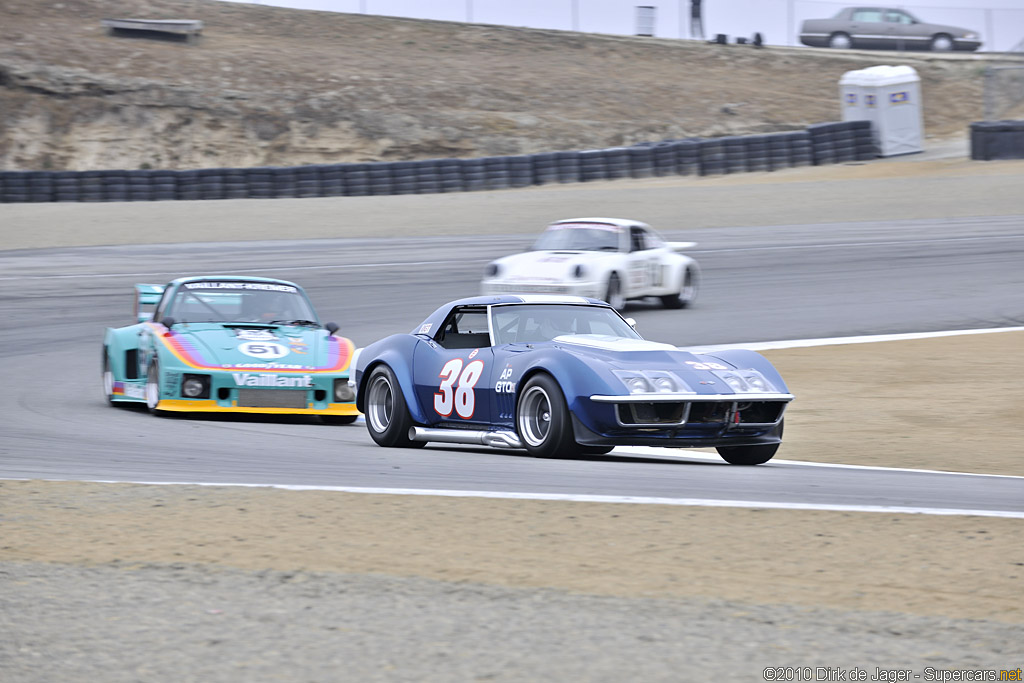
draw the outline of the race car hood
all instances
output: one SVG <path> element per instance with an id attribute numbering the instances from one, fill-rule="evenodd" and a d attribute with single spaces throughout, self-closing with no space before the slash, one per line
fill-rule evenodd
<path id="1" fill-rule="evenodd" d="M 532 251 L 504 257 L 495 262 L 500 269 L 494 278 L 508 282 L 536 283 L 541 282 L 561 282 L 567 280 L 576 279 L 575 270 L 578 265 L 585 265 L 612 254 L 592 251 Z"/>
<path id="2" fill-rule="evenodd" d="M 347 369 L 354 349 L 350 341 L 342 337 L 329 336 L 324 329 L 292 325 L 250 327 L 204 323 L 175 325 L 170 335 L 161 335 L 161 339 L 167 348 L 186 365 L 195 368 L 220 369 L 253 368 L 267 370 L 339 371 Z"/>
<path id="3" fill-rule="evenodd" d="M 575 355 L 595 370 L 608 369 L 613 376 L 615 370 L 671 372 L 684 382 L 695 394 L 736 394 L 723 379 L 722 374 L 734 371 L 760 371 L 751 364 L 739 365 L 723 358 L 696 354 L 665 343 L 600 335 L 563 335 L 555 338 L 551 343 L 561 350 Z M 785 391 L 785 387 L 772 371 L 768 381 L 779 384 L 776 390 Z M 609 380 L 611 386 L 618 386 L 619 380 Z"/>

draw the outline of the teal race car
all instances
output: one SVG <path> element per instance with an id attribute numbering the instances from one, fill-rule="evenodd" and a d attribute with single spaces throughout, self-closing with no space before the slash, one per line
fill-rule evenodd
<path id="1" fill-rule="evenodd" d="M 355 349 L 351 340 L 335 335 L 339 327 L 333 323 L 321 324 L 305 292 L 295 283 L 269 278 L 226 276 L 197 276 L 177 279 L 166 285 L 135 284 L 135 325 L 106 329 L 102 357 L 103 390 L 109 404 L 144 403 L 150 412 L 245 413 L 315 415 L 328 424 L 354 423 L 358 415 L 353 388 L 349 384 L 350 365 Z"/>

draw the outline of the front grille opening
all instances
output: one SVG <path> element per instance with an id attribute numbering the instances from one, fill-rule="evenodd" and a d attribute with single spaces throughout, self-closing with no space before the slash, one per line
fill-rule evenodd
<path id="1" fill-rule="evenodd" d="M 743 403 L 738 406 L 740 424 L 748 423 L 757 424 L 775 423 L 780 419 L 786 403 L 779 401 L 761 401 L 757 402 Z"/>
<path id="2" fill-rule="evenodd" d="M 125 352 L 125 375 L 126 379 L 139 379 L 138 366 L 138 349 L 130 349 Z"/>
<path id="3" fill-rule="evenodd" d="M 636 424 L 648 425 L 653 424 L 679 424 L 683 422 L 685 411 L 685 403 L 662 403 L 639 403 L 617 404 L 618 415 L 620 423 L 625 425 Z"/>
<path id="4" fill-rule="evenodd" d="M 314 397 L 315 401 L 319 402 L 323 402 L 327 396 L 327 391 L 320 389 L 314 390 Z"/>
<path id="5" fill-rule="evenodd" d="M 217 390 L 217 396 L 219 400 L 224 401 L 230 399 L 231 393 L 231 389 L 226 387 L 222 387 Z"/>
<path id="6" fill-rule="evenodd" d="M 708 401 L 702 402 L 692 402 L 688 422 L 691 423 L 723 423 L 727 420 L 729 411 L 731 404 L 727 402 L 712 402 Z"/>
<path id="7" fill-rule="evenodd" d="M 256 407 L 302 409 L 307 408 L 307 392 L 294 390 L 256 389 L 246 389 L 238 389 L 238 396 L 237 405 L 241 407 Z"/>

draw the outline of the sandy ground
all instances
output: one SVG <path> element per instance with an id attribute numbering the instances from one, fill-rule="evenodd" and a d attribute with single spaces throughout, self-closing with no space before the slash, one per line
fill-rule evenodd
<path id="1" fill-rule="evenodd" d="M 1024 527 L 1019 520 L 986 518 L 463 499 L 186 487 L 34 482 L 0 482 L 0 561 L 122 566 L 181 563 L 235 568 L 381 574 L 532 588 L 545 587 L 598 595 L 720 598 L 747 602 L 829 606 L 845 610 L 878 610 L 1023 623 L 1024 615 L 1018 595 L 1024 574 Z M 1024 433 L 1019 426 L 1024 390 L 1014 369 L 1024 365 L 1024 332 L 766 352 L 799 397 L 790 410 L 781 458 L 857 464 L 1023 475 Z M 1022 165 L 976 165 L 966 171 L 962 161 L 924 161 L 917 164 L 878 164 L 830 169 L 815 179 L 824 186 L 832 180 L 852 202 L 860 182 L 903 182 L 916 173 L 926 186 L 945 176 L 953 185 L 968 177 L 1006 190 L 991 203 L 993 214 L 1024 213 L 1009 187 Z M 83 232 L 54 237 L 32 226 L 53 223 L 54 212 L 107 210 L 115 218 L 144 210 L 131 205 L 89 206 L 5 206 L 4 247 L 79 245 Z M 731 184 L 730 192 L 755 192 L 769 182 L 776 193 L 796 192 L 811 177 L 797 174 L 722 178 L 699 187 Z M 236 239 L 254 223 L 220 225 L 218 239 Z M 296 224 L 295 238 L 319 236 L 315 221 Z M 969 377 L 947 371 L 966 357 L 972 362 Z M 917 194 L 900 200 L 904 210 L 927 205 Z M 166 204 L 168 213 L 191 211 L 181 202 Z M 187 241 L 199 232 L 160 234 Z M 92 243 L 103 243 L 109 232 L 89 234 Z M 756 203 L 752 199 L 746 220 L 756 220 Z M 221 212 L 229 202 L 204 205 Z M 316 200 L 298 200 L 298 205 L 314 207 Z M 270 211 L 280 204 L 259 203 Z"/>

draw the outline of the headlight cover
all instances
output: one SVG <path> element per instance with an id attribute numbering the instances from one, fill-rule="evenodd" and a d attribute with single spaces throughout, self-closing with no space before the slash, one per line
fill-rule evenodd
<path id="1" fill-rule="evenodd" d="M 752 369 L 732 371 L 718 371 L 713 373 L 736 393 L 777 393 L 777 390 L 772 383 L 759 372 Z"/>
<path id="2" fill-rule="evenodd" d="M 210 394 L 210 380 L 208 375 L 186 374 L 182 377 L 181 392 L 183 397 L 192 399 L 209 398 Z"/>
<path id="3" fill-rule="evenodd" d="M 630 394 L 662 394 L 685 393 L 695 393 L 685 382 L 673 373 L 660 370 L 645 370 L 641 371 L 625 370 L 614 370 L 613 374 L 625 385 Z"/>
<path id="4" fill-rule="evenodd" d="M 353 401 L 355 397 L 355 391 L 347 379 L 335 379 L 333 387 L 335 401 L 344 403 Z"/>

